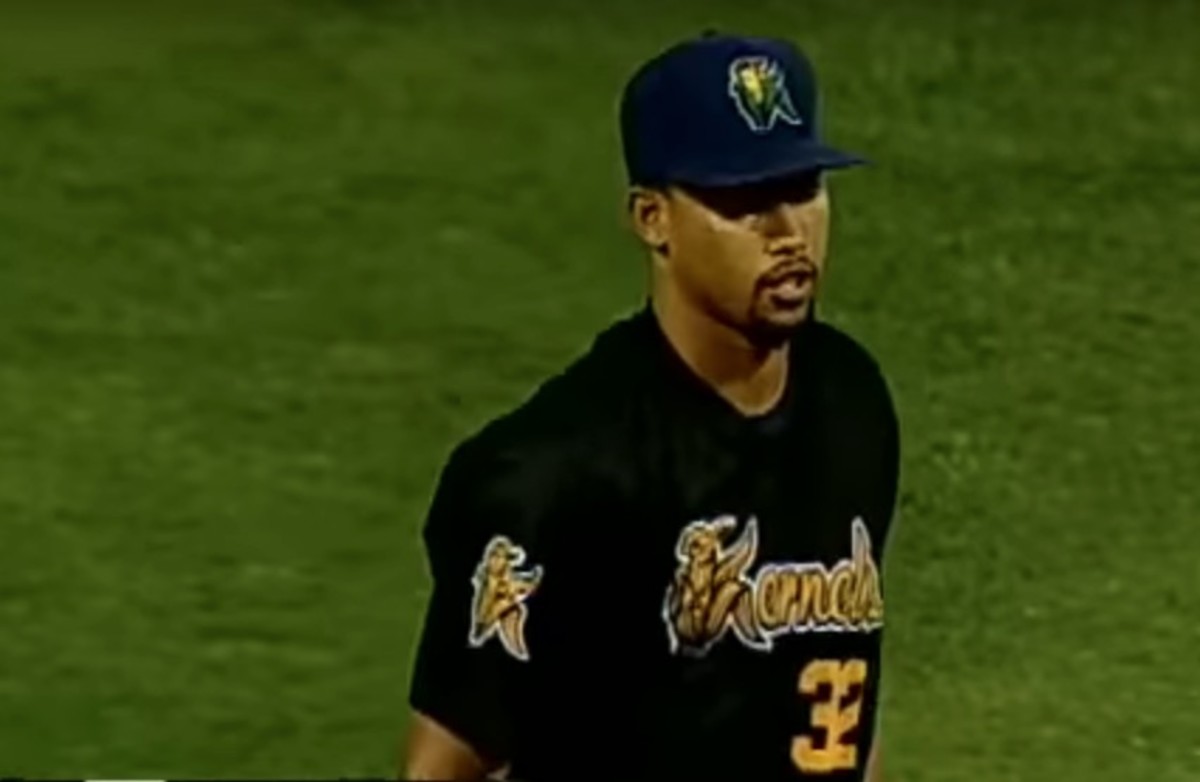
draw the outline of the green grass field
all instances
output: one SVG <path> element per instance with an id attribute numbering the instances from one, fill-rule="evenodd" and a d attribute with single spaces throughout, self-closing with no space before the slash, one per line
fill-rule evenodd
<path id="1" fill-rule="evenodd" d="M 641 303 L 642 257 L 623 224 L 614 101 L 631 68 L 672 40 L 711 25 L 794 36 L 812 53 L 825 84 L 828 135 L 877 164 L 835 179 L 832 272 L 822 312 L 872 348 L 890 375 L 905 428 L 901 514 L 887 568 L 890 616 L 884 717 L 890 779 L 905 782 L 1194 782 L 1200 779 L 1200 363 L 1200 102 L 1200 8 L 1195 1 L 1017 1 L 982 10 L 947 0 L 642 1 L 267 1 L 215 11 L 148 5 L 0 11 L 0 776 L 317 777 L 394 774 L 411 654 L 427 585 L 417 531 L 439 467 L 452 445 L 583 350 L 594 332 Z"/>

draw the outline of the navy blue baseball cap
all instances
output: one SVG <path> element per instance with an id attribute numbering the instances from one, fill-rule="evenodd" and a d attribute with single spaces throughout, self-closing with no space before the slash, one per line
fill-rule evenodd
<path id="1" fill-rule="evenodd" d="M 823 144 L 818 133 L 818 92 L 812 64 L 797 47 L 781 39 L 724 35 L 711 32 L 672 46 L 639 68 L 625 87 L 620 106 L 621 135 L 628 178 L 632 185 L 719 187 L 759 183 L 814 171 L 844 168 L 865 163 L 865 159 Z"/>

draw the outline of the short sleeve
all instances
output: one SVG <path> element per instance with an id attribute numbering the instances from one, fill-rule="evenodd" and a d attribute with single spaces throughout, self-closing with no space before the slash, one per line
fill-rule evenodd
<path id="1" fill-rule="evenodd" d="M 880 371 L 879 380 L 882 389 L 883 405 L 883 429 L 881 455 L 882 459 L 880 483 L 881 483 L 879 516 L 883 523 L 885 542 L 895 520 L 899 493 L 901 465 L 901 435 L 900 424 L 892 395 L 886 380 Z"/>
<path id="2" fill-rule="evenodd" d="M 443 469 L 425 524 L 423 535 L 432 586 L 411 680 L 410 705 L 459 736 L 487 759 L 500 762 L 510 758 L 518 711 L 516 694 L 528 672 L 530 656 L 526 623 L 542 577 L 530 515 L 494 463 L 490 465 L 459 447 Z"/>

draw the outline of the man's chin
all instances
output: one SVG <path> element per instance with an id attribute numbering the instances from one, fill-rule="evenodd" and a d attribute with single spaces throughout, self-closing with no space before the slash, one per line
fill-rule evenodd
<path id="1" fill-rule="evenodd" d="M 811 306 L 805 305 L 802 310 L 774 313 L 754 318 L 748 330 L 747 335 L 752 343 L 760 348 L 771 349 L 781 347 L 785 344 L 810 321 Z"/>

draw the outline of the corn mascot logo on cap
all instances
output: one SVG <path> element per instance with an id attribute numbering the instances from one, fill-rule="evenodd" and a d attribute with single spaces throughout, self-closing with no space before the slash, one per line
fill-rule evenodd
<path id="1" fill-rule="evenodd" d="M 495 636 L 509 654 L 519 660 L 528 661 L 529 653 L 525 637 L 525 625 L 528 614 L 527 599 L 537 590 L 543 575 L 540 565 L 524 571 L 517 570 L 526 560 L 526 551 L 505 536 L 497 535 L 489 541 L 473 578 L 474 594 L 469 642 L 472 647 L 480 648 Z"/>
<path id="2" fill-rule="evenodd" d="M 764 134 L 773 129 L 779 119 L 791 125 L 802 125 L 803 121 L 795 108 L 787 88 L 784 74 L 777 61 L 761 56 L 736 58 L 731 64 L 729 70 L 729 92 L 742 116 L 753 131 Z"/>

